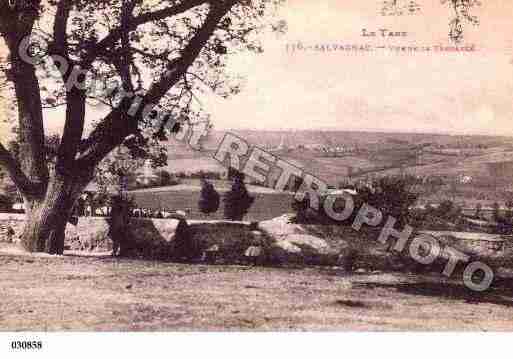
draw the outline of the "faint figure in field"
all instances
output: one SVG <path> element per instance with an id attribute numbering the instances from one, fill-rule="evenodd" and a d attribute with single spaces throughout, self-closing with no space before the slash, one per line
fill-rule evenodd
<path id="1" fill-rule="evenodd" d="M 218 255 L 220 251 L 220 249 L 219 245 L 215 244 L 205 250 L 202 255 L 201 262 L 203 262 L 211 264 L 215 264 L 218 258 Z"/>
<path id="2" fill-rule="evenodd" d="M 93 216 L 93 201 L 92 194 L 90 193 L 86 193 L 82 196 L 83 202 L 84 200 L 83 206 L 84 204 L 84 216 L 88 217 Z"/>
<path id="3" fill-rule="evenodd" d="M 82 196 L 78 198 L 75 208 L 75 215 L 80 216 L 84 216 L 85 214 L 85 204 L 86 202 L 84 197 Z"/>
<path id="4" fill-rule="evenodd" d="M 259 225 L 256 222 L 252 223 L 253 230 L 250 235 L 253 237 L 252 244 L 245 250 L 244 255 L 246 262 L 249 262 L 252 266 L 260 265 L 264 264 L 265 260 L 265 239 L 263 233 L 257 230 L 257 225 Z"/>
<path id="5" fill-rule="evenodd" d="M 109 235 L 113 242 L 113 249 L 112 256 L 120 255 L 124 255 L 124 248 L 123 244 L 126 238 L 127 234 L 127 227 L 130 221 L 130 202 L 120 196 L 113 196 L 112 199 L 112 207 L 110 221 Z"/>

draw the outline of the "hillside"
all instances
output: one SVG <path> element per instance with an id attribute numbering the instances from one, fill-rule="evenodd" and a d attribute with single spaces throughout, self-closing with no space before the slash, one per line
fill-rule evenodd
<path id="1" fill-rule="evenodd" d="M 341 179 L 351 173 L 356 178 L 375 174 L 379 176 L 383 175 L 396 174 L 402 171 L 422 176 L 431 175 L 442 175 L 453 176 L 461 174 L 477 177 L 488 177 L 487 162 L 513 161 L 513 139 L 508 137 L 476 136 L 459 136 L 422 134 L 328 131 L 260 131 L 238 130 L 232 132 L 254 145 L 264 148 L 274 148 L 274 155 L 289 161 L 333 185 L 337 185 Z M 169 163 L 166 169 L 171 172 L 224 171 L 223 166 L 213 159 L 217 147 L 225 135 L 223 131 L 213 131 L 204 144 L 205 148 L 203 152 L 194 151 L 185 145 L 171 139 L 168 144 Z M 323 146 L 329 148 L 340 146 L 351 149 L 348 153 L 338 153 L 336 156 L 308 146 Z M 430 146 L 419 149 L 419 145 Z"/>

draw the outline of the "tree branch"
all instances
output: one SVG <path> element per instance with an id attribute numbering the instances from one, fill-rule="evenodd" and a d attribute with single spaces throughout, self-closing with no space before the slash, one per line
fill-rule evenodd
<path id="1" fill-rule="evenodd" d="M 130 117 L 126 112 L 130 107 L 130 103 L 123 104 L 117 109 L 111 112 L 99 127 L 93 131 L 87 140 L 88 148 L 80 160 L 81 166 L 89 167 L 93 167 L 98 163 L 111 151 L 116 147 L 121 144 L 125 137 L 137 131 L 137 125 L 142 118 L 144 108 L 150 104 L 158 104 L 162 98 L 184 75 L 200 53 L 216 29 L 221 19 L 226 15 L 236 2 L 236 0 L 231 0 L 215 4 L 211 4 L 210 10 L 204 23 L 187 45 L 182 52 L 181 57 L 175 60 L 171 69 L 162 75 L 159 81 L 151 86 L 134 116 Z M 125 110 L 121 110 L 124 106 Z"/>
<path id="2" fill-rule="evenodd" d="M 128 31 L 133 31 L 143 24 L 171 17 L 187 11 L 193 8 L 209 2 L 208 0 L 188 0 L 174 6 L 159 10 L 142 14 L 132 19 L 128 26 Z M 122 25 L 112 30 L 106 37 L 105 37 L 86 55 L 81 64 L 81 68 L 88 69 L 98 56 L 106 51 L 110 47 L 114 45 L 121 37 L 124 30 Z"/>
<path id="3" fill-rule="evenodd" d="M 68 53 L 68 44 L 66 31 L 69 17 L 72 6 L 72 0 L 60 0 L 57 9 L 55 17 L 53 32 L 54 32 L 54 41 L 52 51 L 53 53 L 56 52 L 67 59 L 69 58 Z"/>
<path id="4" fill-rule="evenodd" d="M 125 90 L 133 92 L 134 88 L 132 81 L 131 73 L 130 69 L 133 62 L 132 52 L 130 46 L 129 36 L 130 32 L 129 25 L 133 15 L 133 11 L 135 7 L 135 1 L 126 5 L 127 0 L 123 0 L 123 5 L 121 19 L 121 26 L 122 30 L 121 39 L 121 56 L 117 59 L 114 60 L 114 64 L 118 71 L 122 80 L 122 83 Z"/>
<path id="5" fill-rule="evenodd" d="M 221 4 L 212 4 L 210 11 L 202 27 L 197 32 L 182 52 L 181 57 L 174 61 L 173 66 L 170 70 L 163 74 L 160 80 L 156 83 L 152 85 L 144 99 L 144 103 L 157 103 L 186 73 L 188 69 L 196 59 L 216 29 L 219 22 L 229 11 L 236 2 L 236 0 L 222 2 Z"/>

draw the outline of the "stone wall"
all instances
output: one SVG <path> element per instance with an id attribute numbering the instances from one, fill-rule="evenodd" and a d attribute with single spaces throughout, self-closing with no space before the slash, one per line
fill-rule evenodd
<path id="1" fill-rule="evenodd" d="M 336 245 L 323 239 L 309 234 L 301 225 L 291 224 L 289 216 L 284 216 L 260 223 L 221 221 L 189 221 L 189 240 L 198 253 L 197 257 L 198 261 L 208 253 L 213 254 L 217 263 L 240 263 L 248 260 L 257 262 L 284 263 L 335 264 L 343 249 L 338 241 Z M 130 257 L 168 260 L 174 258 L 175 233 L 178 223 L 176 219 L 160 219 L 132 218 L 127 230 L 125 245 Z M 80 217 L 77 226 L 67 224 L 65 250 L 106 253 L 112 251 L 112 242 L 109 236 L 108 218 L 96 217 Z M 16 234 L 14 240 L 18 241 L 23 227 L 24 215 L 12 214 L 0 214 L 0 240 L 6 240 L 5 232 L 8 226 L 12 227 Z M 253 258 L 251 253 L 261 253 L 257 258 Z"/>
<path id="2" fill-rule="evenodd" d="M 219 251 L 227 254 L 233 252 L 237 255 L 251 245 L 263 245 L 261 236 L 254 231 L 254 227 L 248 222 L 210 221 L 187 221 L 190 227 L 191 241 L 198 243 L 201 250 L 205 250 L 217 244 Z M 127 241 L 134 256 L 149 258 L 166 258 L 172 256 L 175 232 L 179 220 L 172 219 L 132 218 L 127 230 Z M 109 229 L 108 218 L 98 217 L 80 217 L 77 226 L 68 223 L 65 234 L 66 238 L 65 250 L 95 252 L 108 252 L 112 250 L 112 242 L 108 235 Z M 14 242 L 18 241 L 23 229 L 24 219 L 24 214 L 0 214 L 0 240 L 7 240 L 7 227 L 11 227 L 15 230 Z"/>

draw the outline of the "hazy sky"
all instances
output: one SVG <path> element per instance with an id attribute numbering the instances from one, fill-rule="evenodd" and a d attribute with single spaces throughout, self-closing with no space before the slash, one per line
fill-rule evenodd
<path id="1" fill-rule="evenodd" d="M 305 0 L 290 0 L 281 14 L 289 23 L 289 31 L 285 37 L 266 40 L 266 54 L 256 57 L 240 57 L 233 60 L 234 67 L 247 74 L 247 84 L 244 92 L 236 98 L 212 106 L 217 127 L 300 128 L 377 129 L 381 130 L 455 132 L 498 134 L 513 134 L 513 68 L 511 51 L 513 28 L 513 2 L 497 0 L 484 0 L 482 7 L 472 11 L 482 21 L 479 27 L 465 26 L 465 43 L 475 44 L 477 51 L 473 53 L 417 53 L 413 55 L 379 52 L 350 54 L 339 52 L 319 52 L 287 53 L 285 44 L 301 41 L 306 44 L 336 43 L 386 45 L 449 45 L 448 34 L 451 10 L 437 0 L 418 0 L 423 12 L 417 16 L 383 17 L 378 15 L 378 1 L 368 0 L 351 3 L 334 0 L 311 1 Z M 408 37 L 396 39 L 364 38 L 360 35 L 363 27 L 370 31 L 382 28 L 408 32 Z"/>
<path id="2" fill-rule="evenodd" d="M 379 15 L 380 1 L 364 0 L 352 3 L 338 0 L 288 0 L 279 16 L 288 22 L 288 33 L 283 36 L 268 35 L 264 40 L 265 53 L 260 55 L 239 54 L 230 60 L 231 69 L 245 76 L 243 91 L 233 99 L 225 100 L 208 95 L 204 97 L 205 106 L 211 113 L 216 128 L 299 129 L 333 128 L 343 130 L 368 130 L 498 134 L 513 135 L 513 67 L 512 58 L 513 2 L 504 0 L 482 0 L 482 7 L 471 10 L 482 22 L 478 28 L 466 23 L 464 44 L 474 44 L 477 51 L 470 53 L 444 53 L 428 52 L 398 54 L 383 50 L 371 52 L 287 52 L 287 45 L 301 41 L 304 45 L 335 44 L 422 46 L 449 45 L 448 34 L 452 10 L 438 0 L 416 0 L 423 9 L 417 16 L 384 17 Z M 382 28 L 409 33 L 406 38 L 361 37 L 362 27 L 372 32 Z M 61 125 L 62 112 L 53 112 L 47 127 L 57 130 Z M 91 111 L 89 118 L 97 117 L 99 112 Z M 398 0 L 399 4 L 409 2 L 405 0 Z"/>

